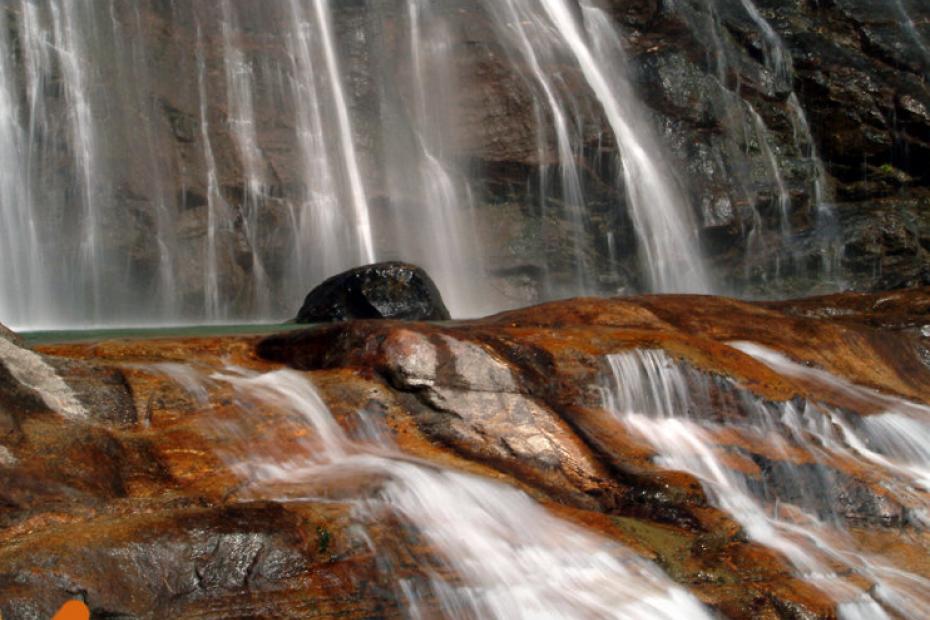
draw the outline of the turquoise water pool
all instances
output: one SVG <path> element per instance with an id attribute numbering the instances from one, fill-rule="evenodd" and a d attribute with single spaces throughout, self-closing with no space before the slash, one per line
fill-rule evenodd
<path id="1" fill-rule="evenodd" d="M 290 323 L 270 324 L 204 325 L 84 329 L 60 330 L 51 330 L 19 332 L 20 336 L 29 344 L 42 344 L 73 343 L 120 339 L 184 338 L 190 337 L 260 335 L 293 330 L 304 329 L 309 326 Z"/>

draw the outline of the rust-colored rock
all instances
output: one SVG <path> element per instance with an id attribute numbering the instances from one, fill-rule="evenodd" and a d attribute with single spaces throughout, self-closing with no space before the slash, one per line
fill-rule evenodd
<path id="1" fill-rule="evenodd" d="M 356 535 L 349 500 L 380 481 L 357 473 L 315 482 L 282 480 L 269 487 L 256 487 L 237 465 L 248 457 L 286 459 L 323 444 L 313 431 L 281 409 L 245 398 L 228 378 L 292 367 L 308 376 L 349 438 L 382 432 L 409 458 L 494 479 L 526 491 L 556 515 L 623 544 L 650 560 L 726 618 L 835 617 L 837 604 L 814 584 L 801 580 L 787 558 L 749 539 L 741 525 L 717 505 L 694 476 L 656 463 L 656 449 L 617 420 L 604 404 L 606 356 L 636 350 L 664 350 L 670 358 L 764 403 L 809 401 L 838 406 L 849 415 L 876 414 L 874 403 L 780 373 L 727 343 L 749 340 L 889 397 L 930 402 L 920 338 L 928 291 L 918 290 L 885 296 L 849 295 L 781 303 L 753 304 L 720 298 L 683 296 L 568 300 L 471 321 L 437 324 L 390 321 L 353 321 L 270 336 L 115 341 L 41 346 L 41 356 L 71 388 L 87 417 L 66 416 L 0 365 L 0 611 L 6 619 L 48 614 L 79 592 L 95 614 L 137 615 L 156 612 L 173 616 L 390 617 L 403 615 L 403 600 L 369 544 Z M 818 473 L 831 476 L 851 540 L 924 578 L 930 576 L 925 535 L 906 520 L 908 498 L 897 497 L 867 463 L 839 456 Z M 704 413 L 719 422 L 712 439 L 727 465 L 762 485 L 784 466 L 811 467 L 810 455 L 801 445 L 783 449 L 759 441 L 735 422 L 747 415 L 743 404 L 720 389 Z M 369 531 L 375 549 L 390 549 L 393 569 L 415 577 L 437 564 L 433 550 L 406 527 L 388 521 Z M 866 589 L 868 581 L 851 574 L 841 578 Z M 378 425 L 370 429 L 357 412 Z"/>

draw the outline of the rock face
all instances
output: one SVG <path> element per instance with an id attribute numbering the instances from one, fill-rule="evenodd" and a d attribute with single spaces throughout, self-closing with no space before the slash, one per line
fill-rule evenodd
<path id="1" fill-rule="evenodd" d="M 918 285 L 930 274 L 929 223 L 930 92 L 927 87 L 930 16 L 924 2 L 787 2 L 755 0 L 756 17 L 739 0 L 603 1 L 623 37 L 630 77 L 666 147 L 666 166 L 679 172 L 708 253 L 726 287 L 766 297 L 820 290 L 824 264 L 834 267 L 834 280 L 863 291 Z M 326 264 L 293 230 L 293 216 L 315 199 L 322 174 L 308 176 L 309 155 L 301 153 L 301 100 L 281 91 L 280 83 L 300 83 L 286 35 L 292 19 L 285 2 L 231 2 L 232 16 L 214 2 L 172 7 L 160 0 L 89 7 L 77 17 L 88 49 L 103 50 L 99 65 L 83 73 L 91 117 L 99 126 L 93 171 L 102 181 L 90 189 L 100 230 L 101 279 L 138 284 L 123 304 L 170 289 L 177 298 L 169 311 L 195 318 L 204 306 L 204 257 L 212 217 L 217 287 L 231 315 L 260 314 L 262 300 L 279 309 L 299 302 L 290 271 Z M 544 75 L 559 75 L 571 94 L 579 134 L 573 137 L 586 197 L 582 204 L 567 204 L 555 172 L 560 150 L 545 99 L 528 71 L 501 41 L 500 24 L 483 9 L 500 3 L 448 0 L 431 4 L 430 15 L 447 35 L 457 81 L 440 102 L 448 113 L 429 125 L 443 128 L 441 146 L 448 169 L 469 179 L 488 274 L 514 306 L 576 292 L 579 263 L 593 292 L 636 291 L 638 251 L 608 125 L 578 66 L 556 55 L 539 58 Z M 414 231 L 407 244 L 388 239 L 384 255 L 424 263 L 411 249 L 425 234 L 416 225 L 437 206 L 410 195 L 419 172 L 395 165 L 412 155 L 390 140 L 417 113 L 408 11 L 400 0 L 373 3 L 331 2 L 334 32 L 357 151 L 378 244 L 398 223 Z M 45 132 L 28 142 L 49 145 L 34 166 L 49 166 L 35 191 L 42 204 L 58 205 L 81 182 L 70 127 L 68 88 L 50 89 L 43 101 Z M 11 33 L 31 21 L 14 2 L 1 14 Z M 38 226 L 59 230 L 75 208 L 38 217 Z M 8 56 L 25 59 L 28 36 L 10 37 Z M 78 234 L 55 244 L 67 259 L 80 254 Z M 336 237 L 324 240 L 356 256 L 350 243 Z M 65 81 L 52 61 L 48 83 Z M 139 123 L 145 124 L 145 148 L 138 146 Z M 326 274 L 350 265 L 337 260 Z M 339 205 L 350 220 L 351 200 Z M 50 0 L 36 15 L 48 17 Z"/>
<path id="2" fill-rule="evenodd" d="M 401 617 L 409 599 L 397 582 L 427 584 L 436 576 L 470 585 L 400 513 L 360 520 L 358 497 L 382 501 L 387 488 L 379 473 L 347 467 L 336 477 L 319 468 L 300 469 L 333 447 L 334 435 L 345 433 L 349 454 L 363 441 L 391 447 L 411 462 L 463 472 L 523 489 L 554 515 L 621 544 L 653 563 L 724 618 L 836 618 L 835 586 L 866 597 L 881 575 L 840 560 L 867 552 L 870 563 L 928 578 L 928 541 L 917 516 L 929 500 L 907 476 L 926 454 L 915 444 L 888 445 L 900 415 L 917 423 L 908 434 L 930 425 L 930 344 L 927 327 L 930 289 L 875 295 L 844 295 L 766 304 L 687 296 L 567 300 L 478 320 L 443 324 L 382 320 L 336 323 L 278 335 L 47 345 L 34 354 L 71 388 L 88 415 L 75 415 L 41 388 L 51 380 L 44 370 L 8 372 L 9 360 L 0 365 L 0 614 L 9 619 L 47 617 L 67 598 L 80 595 L 100 617 L 165 613 L 174 617 Z M 820 544 L 845 545 L 815 581 L 739 519 L 756 502 L 774 530 L 816 527 Z M 738 511 L 719 501 L 728 487 L 712 485 L 686 456 L 698 440 L 743 495 Z M 310 380 L 341 430 L 307 423 L 317 409 L 288 409 L 303 380 Z M 680 424 L 692 447 L 667 454 L 659 442 Z M 830 428 L 869 437 L 876 453 L 857 452 Z M 81 395 L 93 388 L 109 390 L 110 409 Z M 426 586 L 419 610 L 438 614 L 441 608 Z M 286 397 L 267 390 L 270 376 L 290 381 Z M 809 427 L 792 427 L 791 412 L 802 408 Z M 270 470 L 289 472 L 269 485 L 260 482 Z M 75 368 L 95 369 L 76 381 Z M 912 459 L 889 470 L 889 460 Z M 647 396 L 633 402 L 638 385 Z"/>
<path id="3" fill-rule="evenodd" d="M 11 330 L 6 327 L 2 324 L 0 324 L 0 337 L 12 342 L 19 342 L 19 337 Z"/>
<path id="4" fill-rule="evenodd" d="M 434 282 L 424 270 L 414 265 L 398 262 L 384 262 L 356 268 L 329 278 L 308 294 L 296 318 L 297 323 L 316 323 L 357 319 L 393 319 L 417 321 L 433 321 L 450 320 L 450 315 Z"/>

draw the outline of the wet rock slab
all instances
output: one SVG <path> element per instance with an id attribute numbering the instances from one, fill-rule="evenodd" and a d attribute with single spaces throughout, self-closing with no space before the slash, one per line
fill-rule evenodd
<path id="1" fill-rule="evenodd" d="M 836 603 L 796 575 L 785 558 L 753 542 L 729 515 L 715 508 L 694 476 L 661 468 L 650 445 L 621 426 L 604 406 L 605 355 L 656 349 L 701 374 L 734 382 L 763 402 L 832 401 L 849 415 L 872 416 L 870 405 L 776 372 L 728 343 L 752 341 L 891 397 L 929 402 L 930 373 L 913 333 L 922 327 L 930 291 L 917 290 L 886 295 L 846 295 L 776 304 L 752 304 L 722 298 L 683 296 L 569 300 L 465 322 L 347 321 L 263 338 L 247 336 L 46 345 L 34 354 L 63 380 L 88 415 L 80 417 L 0 364 L 0 611 L 5 619 L 47 617 L 66 597 L 82 597 L 98 616 L 137 617 L 157 612 L 175 617 L 400 617 L 404 612 L 396 575 L 419 579 L 438 565 L 433 550 L 405 525 L 386 521 L 359 538 L 348 500 L 380 480 L 356 475 L 258 489 L 236 466 L 247 456 L 299 454 L 307 427 L 273 407 L 248 401 L 214 376 L 234 366 L 247 373 L 293 368 L 309 377 L 342 427 L 352 438 L 383 432 L 410 458 L 498 480 L 524 490 L 557 515 L 625 545 L 654 562 L 725 618 L 836 617 Z M 837 460 L 829 465 L 852 537 L 926 577 L 927 541 L 900 516 L 907 511 L 860 462 Z M 802 451 L 777 451 L 723 425 L 713 439 L 722 453 L 760 485 L 771 484 L 783 467 L 806 467 Z M 712 393 L 703 414 L 724 422 L 745 416 L 739 400 Z M 371 549 L 392 550 L 393 574 Z M 362 425 L 356 412 L 365 410 L 376 429 Z"/>

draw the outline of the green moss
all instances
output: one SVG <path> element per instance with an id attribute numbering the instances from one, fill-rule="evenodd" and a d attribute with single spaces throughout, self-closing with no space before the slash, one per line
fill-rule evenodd
<path id="1" fill-rule="evenodd" d="M 325 526 L 317 526 L 316 530 L 318 541 L 318 549 L 319 553 L 326 553 L 330 546 L 332 539 L 332 535 Z"/>
<path id="2" fill-rule="evenodd" d="M 695 555 L 717 555 L 721 549 L 708 548 L 715 545 L 708 545 L 707 537 L 696 537 L 680 530 L 658 524 L 629 517 L 614 517 L 613 521 L 622 531 L 656 553 L 657 562 L 673 580 L 682 582 L 727 583 L 737 583 L 740 579 L 722 567 L 708 567 L 706 561 L 708 557 L 700 558 Z"/>
<path id="3" fill-rule="evenodd" d="M 691 542 L 686 535 L 668 528 L 657 525 L 653 523 L 628 517 L 615 517 L 614 522 L 622 530 L 631 537 L 640 542 L 646 547 L 655 551 L 660 562 L 668 569 L 678 568 L 688 554 Z M 678 575 L 673 576 L 681 577 L 680 570 Z"/>
<path id="4" fill-rule="evenodd" d="M 895 174 L 896 170 L 891 164 L 886 163 L 879 166 L 879 171 L 883 174 L 892 175 L 890 174 Z"/>

